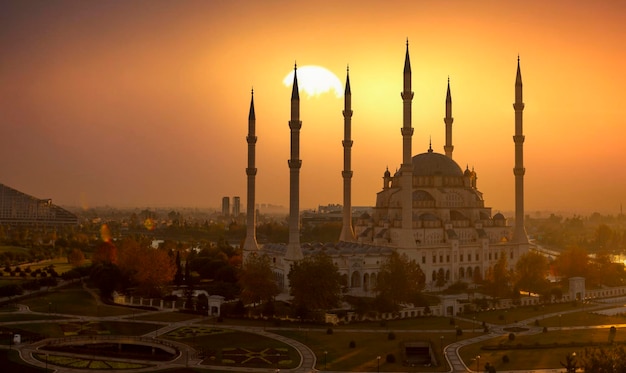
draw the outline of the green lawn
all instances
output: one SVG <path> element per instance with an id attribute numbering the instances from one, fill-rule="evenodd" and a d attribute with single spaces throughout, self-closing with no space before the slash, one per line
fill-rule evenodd
<path id="1" fill-rule="evenodd" d="M 60 289 L 31 298 L 20 300 L 20 303 L 28 306 L 31 311 L 47 313 L 60 313 L 81 316 L 95 316 L 99 317 L 128 315 L 133 313 L 133 309 L 119 306 L 99 305 L 94 298 L 90 294 L 80 287 L 76 286 Z"/>
<path id="2" fill-rule="evenodd" d="M 144 315 L 133 317 L 133 320 L 153 321 L 162 322 L 178 322 L 185 321 L 203 318 L 199 315 L 179 312 L 157 312 L 148 315 Z"/>
<path id="3" fill-rule="evenodd" d="M 28 334 L 38 334 L 47 338 L 60 338 L 78 334 L 92 334 L 123 335 L 136 336 L 150 333 L 163 326 L 158 324 L 144 323 L 136 323 L 120 321 L 107 321 L 103 322 L 83 321 L 60 321 L 52 323 L 29 323 L 12 325 L 10 329 L 14 333 L 19 333 L 24 330 Z M 9 329 L 6 325 L 3 329 Z"/>
<path id="4" fill-rule="evenodd" d="M 574 352 L 580 354 L 585 348 L 578 346 L 567 346 L 571 343 L 586 343 L 590 346 L 608 342 L 609 328 L 596 329 L 551 331 L 534 335 L 517 335 L 513 341 L 509 341 L 508 336 L 501 336 L 482 343 L 463 347 L 460 351 L 460 356 L 468 366 L 475 367 L 476 356 L 480 356 L 481 366 L 488 362 L 496 367 L 496 371 L 505 370 L 523 370 L 557 368 L 561 367 L 560 361 L 565 361 L 565 356 Z M 528 346 L 541 345 L 547 347 L 544 349 L 530 349 L 486 350 L 481 348 L 486 345 L 491 345 L 495 346 L 500 344 L 507 346 L 523 345 Z M 621 344 L 626 344 L 626 329 L 617 331 L 615 342 Z M 509 357 L 509 363 L 503 363 L 501 359 L 505 354 Z"/>
<path id="5" fill-rule="evenodd" d="M 442 336 L 444 345 L 455 341 L 455 336 L 451 333 L 417 332 L 395 332 L 395 339 L 389 340 L 387 332 L 346 332 L 338 330 L 328 335 L 326 331 L 312 330 L 269 330 L 276 333 L 299 341 L 307 345 L 317 355 L 317 370 L 323 370 L 326 363 L 326 370 L 345 371 L 375 371 L 379 369 L 383 372 L 391 372 L 395 371 L 414 372 L 426 371 L 433 372 L 446 372 L 449 368 L 441 354 Z M 402 343 L 412 341 L 430 341 L 436 353 L 436 359 L 442 363 L 438 366 L 425 367 L 421 366 L 416 367 L 402 366 L 403 358 Z M 386 363 L 386 356 L 393 353 L 396 363 Z M 355 341 L 355 348 L 350 347 L 350 341 Z M 379 367 L 377 356 L 381 356 Z M 465 335 L 460 338 L 472 337 L 469 335 Z"/>
<path id="6" fill-rule="evenodd" d="M 204 354 L 203 364 L 214 365 L 220 365 L 244 368 L 273 368 L 289 369 L 297 367 L 300 363 L 300 355 L 294 348 L 275 339 L 265 337 L 260 335 L 206 326 L 190 326 L 180 328 L 160 337 L 190 344 L 197 350 Z M 237 361 L 233 356 L 243 358 L 244 362 Z"/>

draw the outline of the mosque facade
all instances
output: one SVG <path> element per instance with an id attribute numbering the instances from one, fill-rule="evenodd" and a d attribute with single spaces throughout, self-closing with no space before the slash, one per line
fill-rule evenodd
<path id="1" fill-rule="evenodd" d="M 445 145 L 443 154 L 435 152 L 431 145 L 425 153 L 412 155 L 412 101 L 413 97 L 409 51 L 407 42 L 403 74 L 403 123 L 401 128 L 403 159 L 396 172 L 384 171 L 382 189 L 376 194 L 376 204 L 371 213 L 353 217 L 351 202 L 351 151 L 353 144 L 351 137 L 351 120 L 352 114 L 350 80 L 347 72 L 344 98 L 343 181 L 343 224 L 338 243 L 300 244 L 299 239 L 299 172 L 302 162 L 299 157 L 299 131 L 302 125 L 299 115 L 299 98 L 296 69 L 292 91 L 290 128 L 291 132 L 290 189 L 289 243 L 285 244 L 266 244 L 260 247 L 256 240 L 254 215 L 255 137 L 254 100 L 250 105 L 248 144 L 248 184 L 247 235 L 243 249 L 245 257 L 254 253 L 269 255 L 277 280 L 284 290 L 288 289 L 287 275 L 293 262 L 322 251 L 331 256 L 343 277 L 346 294 L 373 296 L 379 267 L 394 250 L 416 261 L 426 276 L 426 288 L 432 290 L 442 289 L 458 281 L 470 284 L 482 280 L 503 255 L 512 268 L 518 258 L 529 250 L 529 243 L 523 223 L 524 214 L 523 117 L 522 81 L 519 58 L 515 83 L 514 122 L 514 139 L 515 216 L 513 226 L 502 213 L 492 214 L 492 208 L 485 206 L 483 195 L 477 187 L 477 173 L 466 166 L 464 171 L 453 158 L 452 129 L 452 101 L 449 80 L 445 101 Z"/>

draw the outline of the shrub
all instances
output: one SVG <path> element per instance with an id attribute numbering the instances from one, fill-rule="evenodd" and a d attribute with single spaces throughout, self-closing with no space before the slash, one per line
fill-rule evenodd
<path id="1" fill-rule="evenodd" d="M 349 348 L 355 348 L 356 346 L 356 342 L 353 340 L 349 342 Z"/>
<path id="2" fill-rule="evenodd" d="M 395 355 L 391 353 L 386 355 L 386 362 L 389 363 L 395 363 L 396 361 Z"/>
<path id="3" fill-rule="evenodd" d="M 539 321 L 537 318 L 534 323 L 535 323 L 535 326 L 539 326 L 540 324 L 539 325 Z"/>
<path id="4" fill-rule="evenodd" d="M 327 328 L 326 333 L 328 335 L 332 335 L 333 333 L 333 329 L 331 328 Z"/>
<path id="5" fill-rule="evenodd" d="M 514 341 L 515 339 L 515 334 L 513 333 L 509 333 L 508 337 L 509 341 Z"/>
<path id="6" fill-rule="evenodd" d="M 543 333 L 547 333 L 548 331 L 548 330 L 547 326 L 544 326 L 543 329 Z"/>
<path id="7" fill-rule="evenodd" d="M 395 340 L 396 336 L 394 332 L 389 332 L 388 335 L 388 340 Z"/>

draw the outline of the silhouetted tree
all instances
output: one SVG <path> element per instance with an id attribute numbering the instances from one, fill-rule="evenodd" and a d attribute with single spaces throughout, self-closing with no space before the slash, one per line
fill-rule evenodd
<path id="1" fill-rule="evenodd" d="M 241 293 L 240 297 L 244 304 L 267 302 L 272 300 L 280 292 L 273 272 L 270 265 L 270 260 L 268 256 L 264 255 L 251 255 L 247 257 L 240 275 L 239 280 L 241 288 Z"/>
<path id="2" fill-rule="evenodd" d="M 301 260 L 294 263 L 288 275 L 290 286 L 290 293 L 293 297 L 293 302 L 296 306 L 296 308 L 301 307 L 312 311 L 317 310 L 325 310 L 337 306 L 339 302 L 341 293 L 341 278 L 337 267 L 329 256 L 323 253 L 307 256 Z"/>

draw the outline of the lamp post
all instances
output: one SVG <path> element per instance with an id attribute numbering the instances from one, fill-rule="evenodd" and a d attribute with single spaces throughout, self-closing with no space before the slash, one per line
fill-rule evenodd
<path id="1" fill-rule="evenodd" d="M 475 326 L 476 318 L 474 315 L 473 319 L 472 328 L 472 334 L 474 334 L 475 330 Z"/>
<path id="2" fill-rule="evenodd" d="M 328 351 L 324 351 L 324 370 L 326 370 L 327 366 L 327 357 Z"/>
<path id="3" fill-rule="evenodd" d="M 377 356 L 377 372 L 379 373 L 380 371 L 380 362 L 381 356 L 379 356 L 381 355 Z"/>
<path id="4" fill-rule="evenodd" d="M 558 316 L 559 324 L 559 329 L 561 329 L 561 316 L 563 315 L 559 314 Z"/>
<path id="5" fill-rule="evenodd" d="M 476 371 L 479 372 L 480 372 L 480 355 L 477 355 L 476 358 L 477 363 L 477 367 Z"/>
<path id="6" fill-rule="evenodd" d="M 442 336 L 444 335 L 440 336 L 441 346 L 441 350 L 443 356 L 444 354 L 444 336 Z"/>

